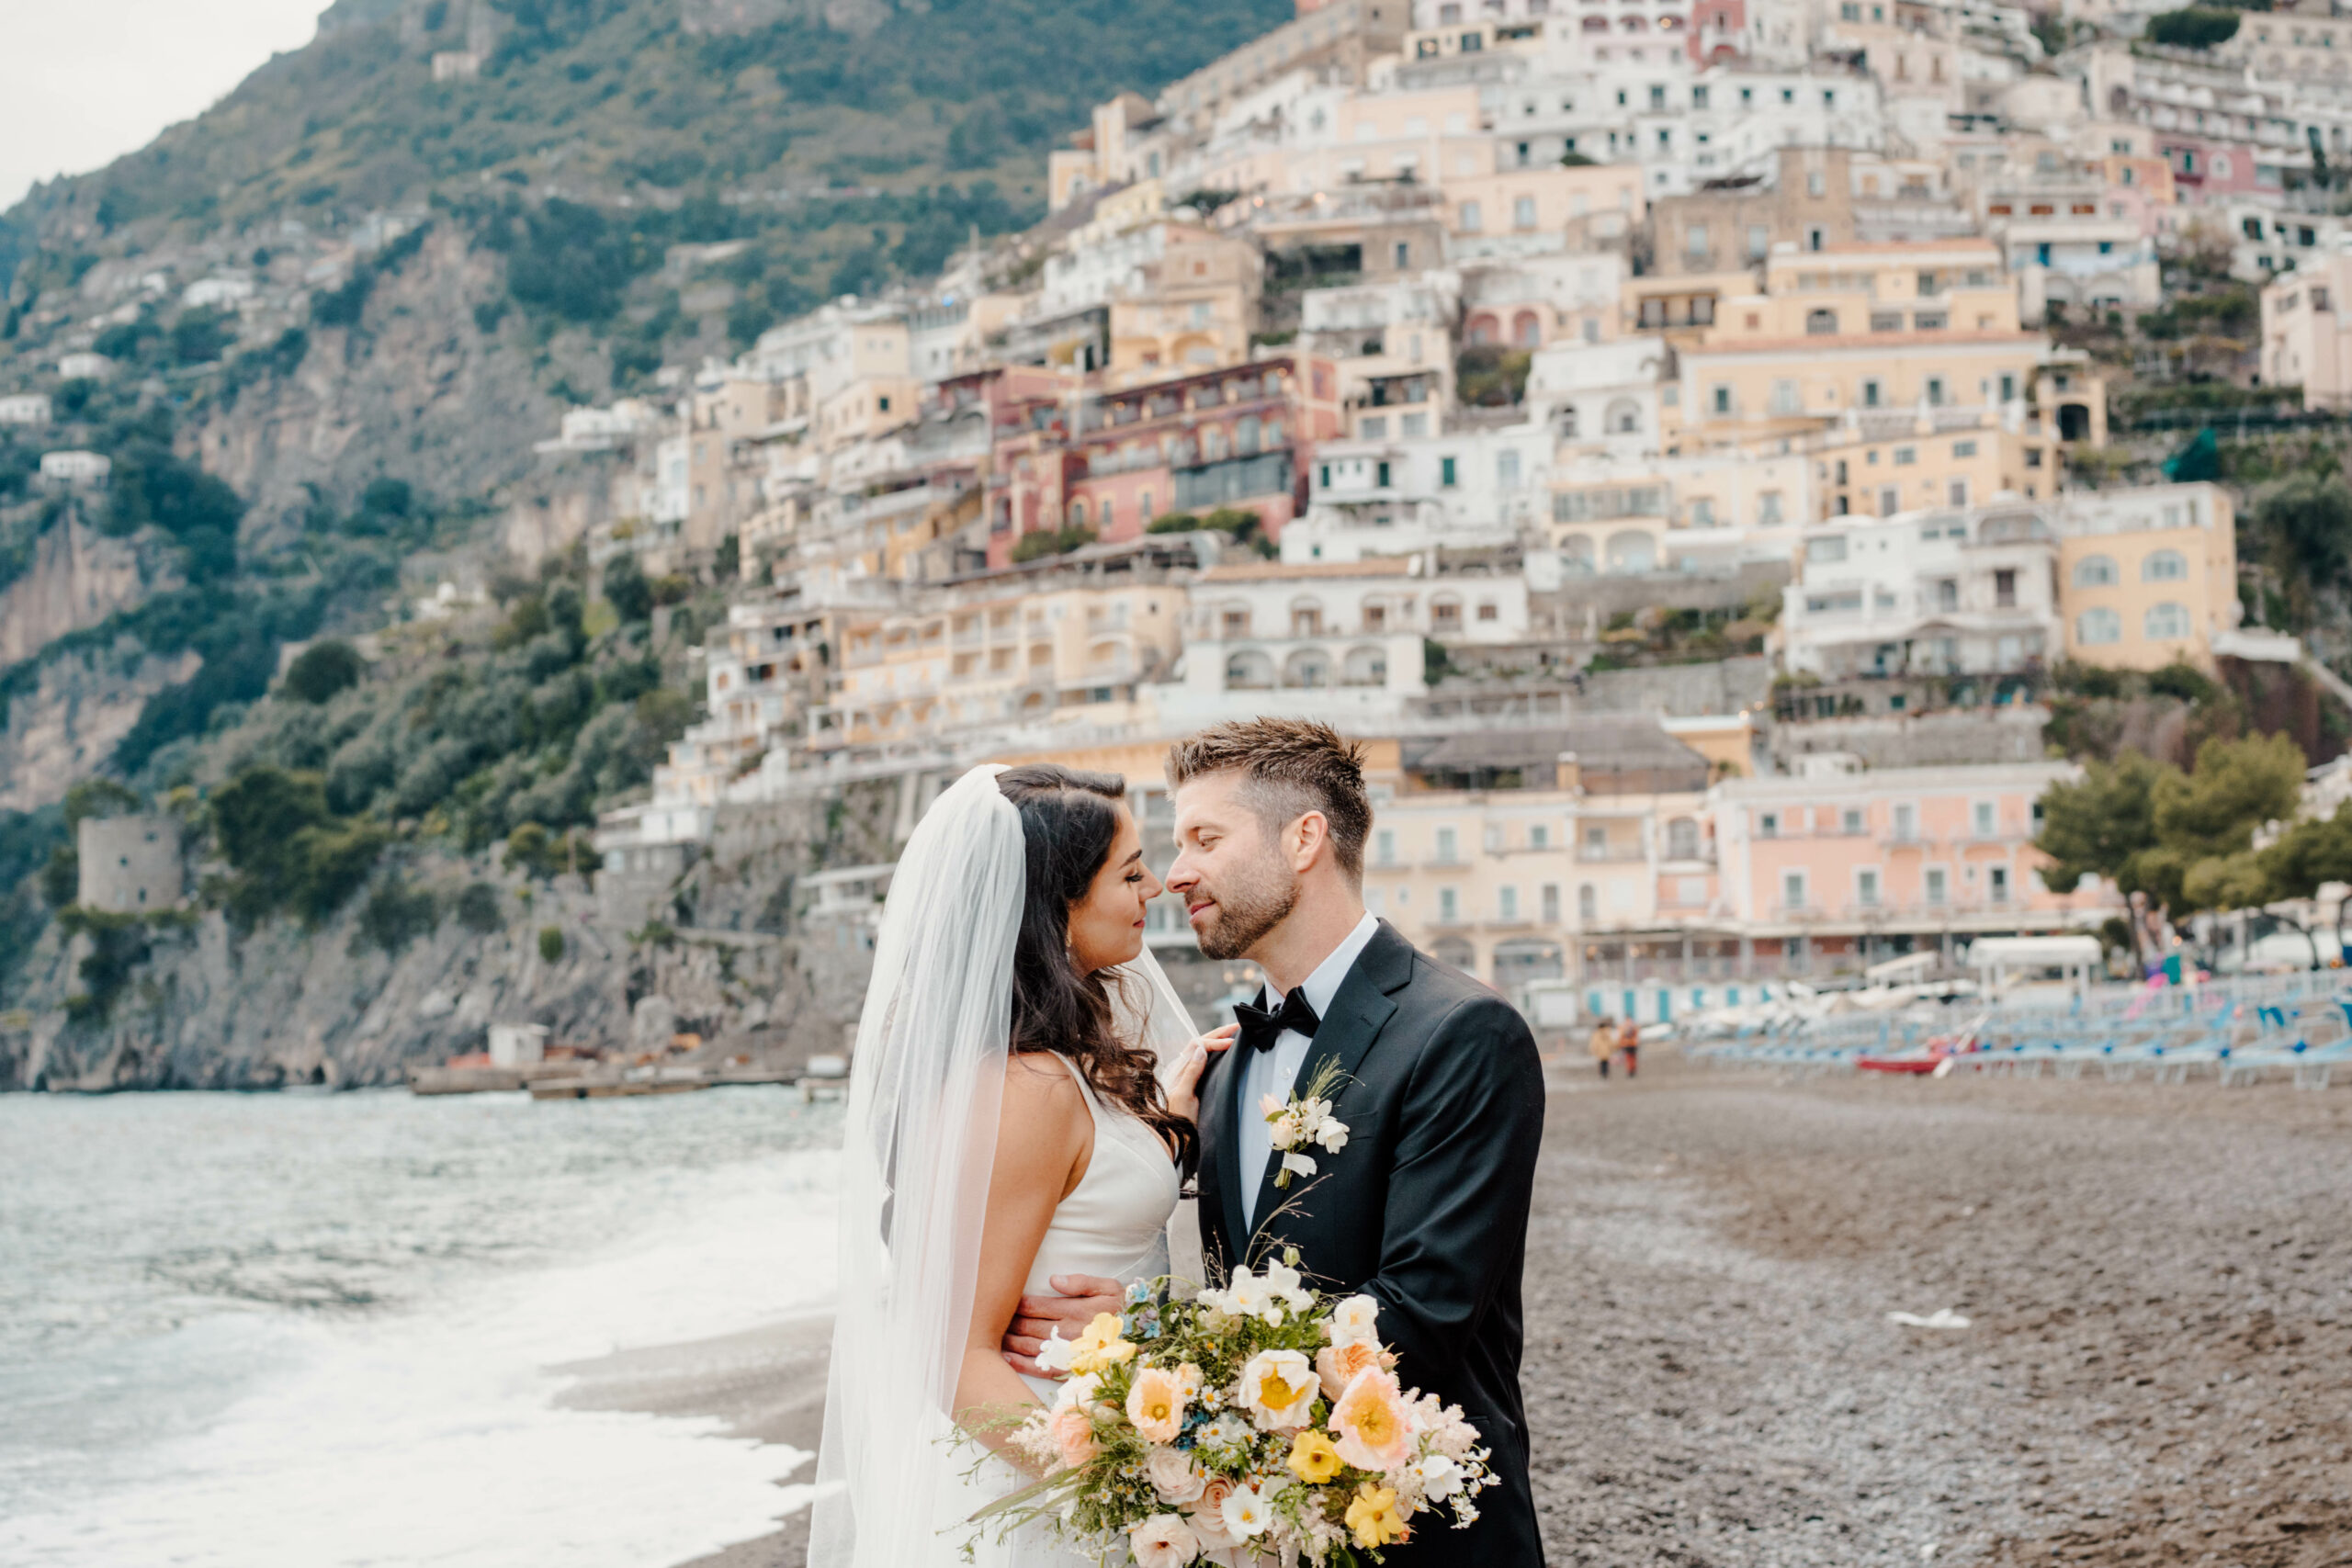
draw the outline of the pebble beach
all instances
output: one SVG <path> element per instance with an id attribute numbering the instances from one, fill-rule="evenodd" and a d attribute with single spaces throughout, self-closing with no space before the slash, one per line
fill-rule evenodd
<path id="1" fill-rule="evenodd" d="M 2352 1093 L 2050 1080 L 1807 1080 L 1690 1071 L 1660 1051 L 1634 1083 L 1598 1084 L 1580 1062 L 1556 1064 L 1526 1287 L 1530 1330 L 1525 1374 L 1547 1557 L 1595 1568 L 1852 1568 L 1900 1564 L 2211 1564 L 2240 1568 L 2319 1568 L 2352 1558 Z M 821 1319 L 577 1367 L 572 1400 L 720 1419 L 728 1434 L 776 1446 L 779 1529 L 678 1568 L 798 1568 L 805 1559 L 805 1488 L 822 1389 Z M 1888 1315 L 1947 1312 L 1967 1327 L 1906 1327 Z"/>

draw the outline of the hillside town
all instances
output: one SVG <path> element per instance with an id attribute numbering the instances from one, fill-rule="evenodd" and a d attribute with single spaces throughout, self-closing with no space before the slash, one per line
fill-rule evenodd
<path id="1" fill-rule="evenodd" d="M 1664 1021 L 1929 953 L 1950 965 L 1979 937 L 2098 930 L 2124 908 L 2111 880 L 2042 878 L 2041 798 L 2082 772 L 2047 732 L 2061 672 L 2282 671 L 2352 698 L 2300 638 L 2267 626 L 2240 561 L 2236 505 L 2211 463 L 2120 485 L 2109 436 L 2111 362 L 2065 340 L 2086 321 L 2119 330 L 2168 307 L 2166 269 L 2192 262 L 2260 288 L 2261 342 L 2242 379 L 2334 410 L 2352 390 L 2329 299 L 2352 288 L 2352 245 L 2326 195 L 2352 112 L 2331 46 L 2351 23 L 2281 6 L 2209 50 L 2149 42 L 2139 12 L 2054 16 L 1945 0 L 1300 0 L 1292 21 L 1148 98 L 1120 91 L 1051 155 L 1042 225 L 964 250 L 936 279 L 832 300 L 641 395 L 571 410 L 537 446 L 537 476 L 570 512 L 509 519 L 510 546 L 582 545 L 591 572 L 721 581 L 729 604 L 695 654 L 705 713 L 594 834 L 596 909 L 617 931 L 660 917 L 734 813 L 895 778 L 910 806 L 975 761 L 1044 757 L 1125 773 L 1162 860 L 1170 818 L 1158 760 L 1171 737 L 1222 718 L 1276 712 L 1323 716 L 1364 740 L 1381 803 L 1366 899 L 1419 944 L 1514 995 L 1547 984 L 1589 1013 Z M 424 231 L 413 212 L 330 243 L 288 226 L 266 275 L 225 267 L 181 292 L 266 339 L 325 284 L 394 264 Z M 829 866 L 808 916 L 853 951 L 869 942 L 888 869 Z M 107 458 L 69 448 L 40 459 L 51 489 L 103 486 Z M 431 619 L 482 603 L 481 584 L 442 582 L 400 613 Z M 1150 930 L 1174 960 L 1191 950 L 1182 909 L 1164 899 Z M 0 399 L 0 422 L 43 426 L 47 394 Z M 729 248 L 673 248 L 681 280 Z M 59 375 L 103 379 L 108 365 L 85 349 Z"/>
<path id="2" fill-rule="evenodd" d="M 2288 187 L 2341 145 L 2352 108 L 2315 60 L 2263 47 L 2306 36 L 2296 12 L 2260 16 L 2225 65 L 2105 36 L 2050 57 L 2024 10 L 1957 4 L 1702 4 L 1302 0 L 1295 21 L 1148 100 L 1121 93 L 1051 159 L 1052 215 L 1012 266 L 976 252 L 925 291 L 835 300 L 652 397 L 574 412 L 540 448 L 547 466 L 594 473 L 606 492 L 590 551 L 667 572 L 729 554 L 742 581 L 703 652 L 707 716 L 673 747 L 647 800 L 603 818 L 600 899 L 654 909 L 729 808 L 886 774 L 944 779 L 974 760 L 1046 756 L 1127 773 L 1150 822 L 1168 823 L 1157 756 L 1170 737 L 1218 718 L 1273 712 L 1322 716 L 1365 739 L 1383 798 L 1366 897 L 1419 943 L 1502 988 L 1565 981 L 1590 1011 L 1663 1019 L 1991 935 L 2094 929 L 2120 906 L 2111 886 L 2045 887 L 2033 845 L 2043 790 L 2077 771 L 2046 756 L 2039 693 L 2060 663 L 2134 671 L 2306 659 L 2245 615 L 2230 493 L 2210 481 L 2089 489 L 2071 468 L 2109 443 L 2104 377 L 2052 322 L 2160 306 L 2160 257 L 2190 233 L 2221 232 L 2264 294 L 2264 367 L 2320 400 L 2339 396 L 2324 270 L 2343 262 Z M 862 942 L 886 877 L 821 908 Z M 1154 941 L 1189 948 L 1182 911 L 1165 900 Z"/>

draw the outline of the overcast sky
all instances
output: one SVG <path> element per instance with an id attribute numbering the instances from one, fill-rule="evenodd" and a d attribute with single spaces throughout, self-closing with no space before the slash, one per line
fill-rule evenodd
<path id="1" fill-rule="evenodd" d="M 326 0 L 72 0 L 71 4 L 0 0 L 6 16 L 5 44 L 0 44 L 0 211 L 15 205 L 35 180 L 95 169 L 146 143 L 168 125 L 192 117 L 212 104 L 271 55 L 309 42 Z"/>

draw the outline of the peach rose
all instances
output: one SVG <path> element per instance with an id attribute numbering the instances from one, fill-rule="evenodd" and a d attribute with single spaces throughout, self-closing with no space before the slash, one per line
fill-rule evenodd
<path id="1" fill-rule="evenodd" d="M 1376 1343 L 1352 1341 L 1326 1347 L 1316 1353 L 1315 1365 L 1322 1390 L 1327 1398 L 1336 1401 L 1360 1372 L 1383 1367 L 1381 1348 Z"/>
<path id="2" fill-rule="evenodd" d="M 1232 1480 L 1221 1475 L 1209 1478 L 1199 1497 L 1185 1507 L 1189 1523 L 1201 1549 L 1207 1551 L 1225 1551 L 1241 1544 L 1241 1539 L 1227 1530 L 1223 1516 L 1223 1506 L 1235 1488 Z"/>
<path id="3" fill-rule="evenodd" d="M 1400 1467 L 1411 1458 L 1409 1418 L 1395 1377 L 1384 1371 L 1367 1369 L 1352 1379 L 1333 1405 L 1329 1422 L 1339 1453 L 1348 1465 L 1362 1470 L 1384 1472 Z"/>
<path id="4" fill-rule="evenodd" d="M 1080 1469 L 1094 1457 L 1098 1450 L 1090 1413 L 1086 1406 L 1075 1404 L 1057 1408 L 1051 1418 L 1051 1433 L 1063 1464 L 1069 1469 Z"/>
<path id="5" fill-rule="evenodd" d="M 1149 1444 L 1172 1443 L 1182 1431 L 1188 1394 L 1178 1376 L 1165 1370 L 1147 1367 L 1136 1372 L 1125 1409 L 1136 1432 Z"/>

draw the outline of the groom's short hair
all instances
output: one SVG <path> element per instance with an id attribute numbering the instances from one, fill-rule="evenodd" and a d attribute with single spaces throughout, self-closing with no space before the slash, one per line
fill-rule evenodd
<path id="1" fill-rule="evenodd" d="M 1372 811 L 1363 777 L 1363 754 L 1361 746 L 1325 724 L 1310 719 L 1276 717 L 1227 722 L 1210 727 L 1171 746 L 1166 769 L 1171 790 L 1210 773 L 1237 773 L 1244 776 L 1246 798 L 1270 829 L 1276 829 L 1312 809 L 1325 817 L 1336 862 L 1350 879 L 1361 883 L 1364 844 L 1371 827 Z"/>

